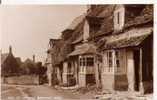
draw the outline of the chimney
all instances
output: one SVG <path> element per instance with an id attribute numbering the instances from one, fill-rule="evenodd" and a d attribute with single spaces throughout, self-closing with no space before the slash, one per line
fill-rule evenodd
<path id="1" fill-rule="evenodd" d="M 13 47 L 9 46 L 9 53 L 12 53 L 12 48 Z"/>
<path id="2" fill-rule="evenodd" d="M 33 55 L 33 61 L 35 64 L 35 55 Z"/>
<path id="3" fill-rule="evenodd" d="M 84 24 L 83 31 L 83 41 L 86 42 L 88 41 L 90 28 L 89 25 L 88 21 L 86 20 Z"/>

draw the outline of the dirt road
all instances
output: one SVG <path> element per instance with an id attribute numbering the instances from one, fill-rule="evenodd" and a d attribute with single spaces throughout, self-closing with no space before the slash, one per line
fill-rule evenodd
<path id="1" fill-rule="evenodd" d="M 38 85 L 34 86 L 30 85 L 2 85 L 2 93 L 1 91 L 2 100 L 75 100 L 73 99 L 78 100 L 82 99 L 86 100 L 84 99 L 88 100 L 86 99 L 90 100 L 94 97 L 93 96 L 86 94 L 87 95 L 83 94 L 77 94 L 70 92 L 72 91 L 64 90 L 58 90 L 52 87 L 50 87 L 46 85 Z"/>

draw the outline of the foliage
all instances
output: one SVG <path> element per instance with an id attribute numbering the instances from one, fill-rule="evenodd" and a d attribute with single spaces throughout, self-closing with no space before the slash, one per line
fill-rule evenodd
<path id="1" fill-rule="evenodd" d="M 46 68 L 42 66 L 42 63 L 40 62 L 35 63 L 30 61 L 27 61 L 23 63 L 20 67 L 21 68 L 20 71 L 21 69 L 21 74 L 25 75 L 23 74 L 32 75 L 32 74 L 39 75 L 44 75 L 46 71 Z"/>

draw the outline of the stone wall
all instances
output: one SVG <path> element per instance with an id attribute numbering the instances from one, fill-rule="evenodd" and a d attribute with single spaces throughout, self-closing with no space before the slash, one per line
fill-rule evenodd
<path id="1" fill-rule="evenodd" d="M 23 85 L 38 85 L 39 83 L 39 76 L 33 75 L 23 75 L 21 76 L 15 76 L 7 77 L 3 78 L 3 81 L 1 81 L 5 84 L 10 84 Z"/>

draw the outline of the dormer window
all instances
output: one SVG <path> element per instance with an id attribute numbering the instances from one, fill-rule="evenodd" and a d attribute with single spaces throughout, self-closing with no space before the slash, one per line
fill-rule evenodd
<path id="1" fill-rule="evenodd" d="M 117 31 L 122 30 L 122 29 L 124 26 L 125 10 L 123 5 L 119 5 L 115 8 L 117 9 L 114 11 L 114 30 Z"/>

